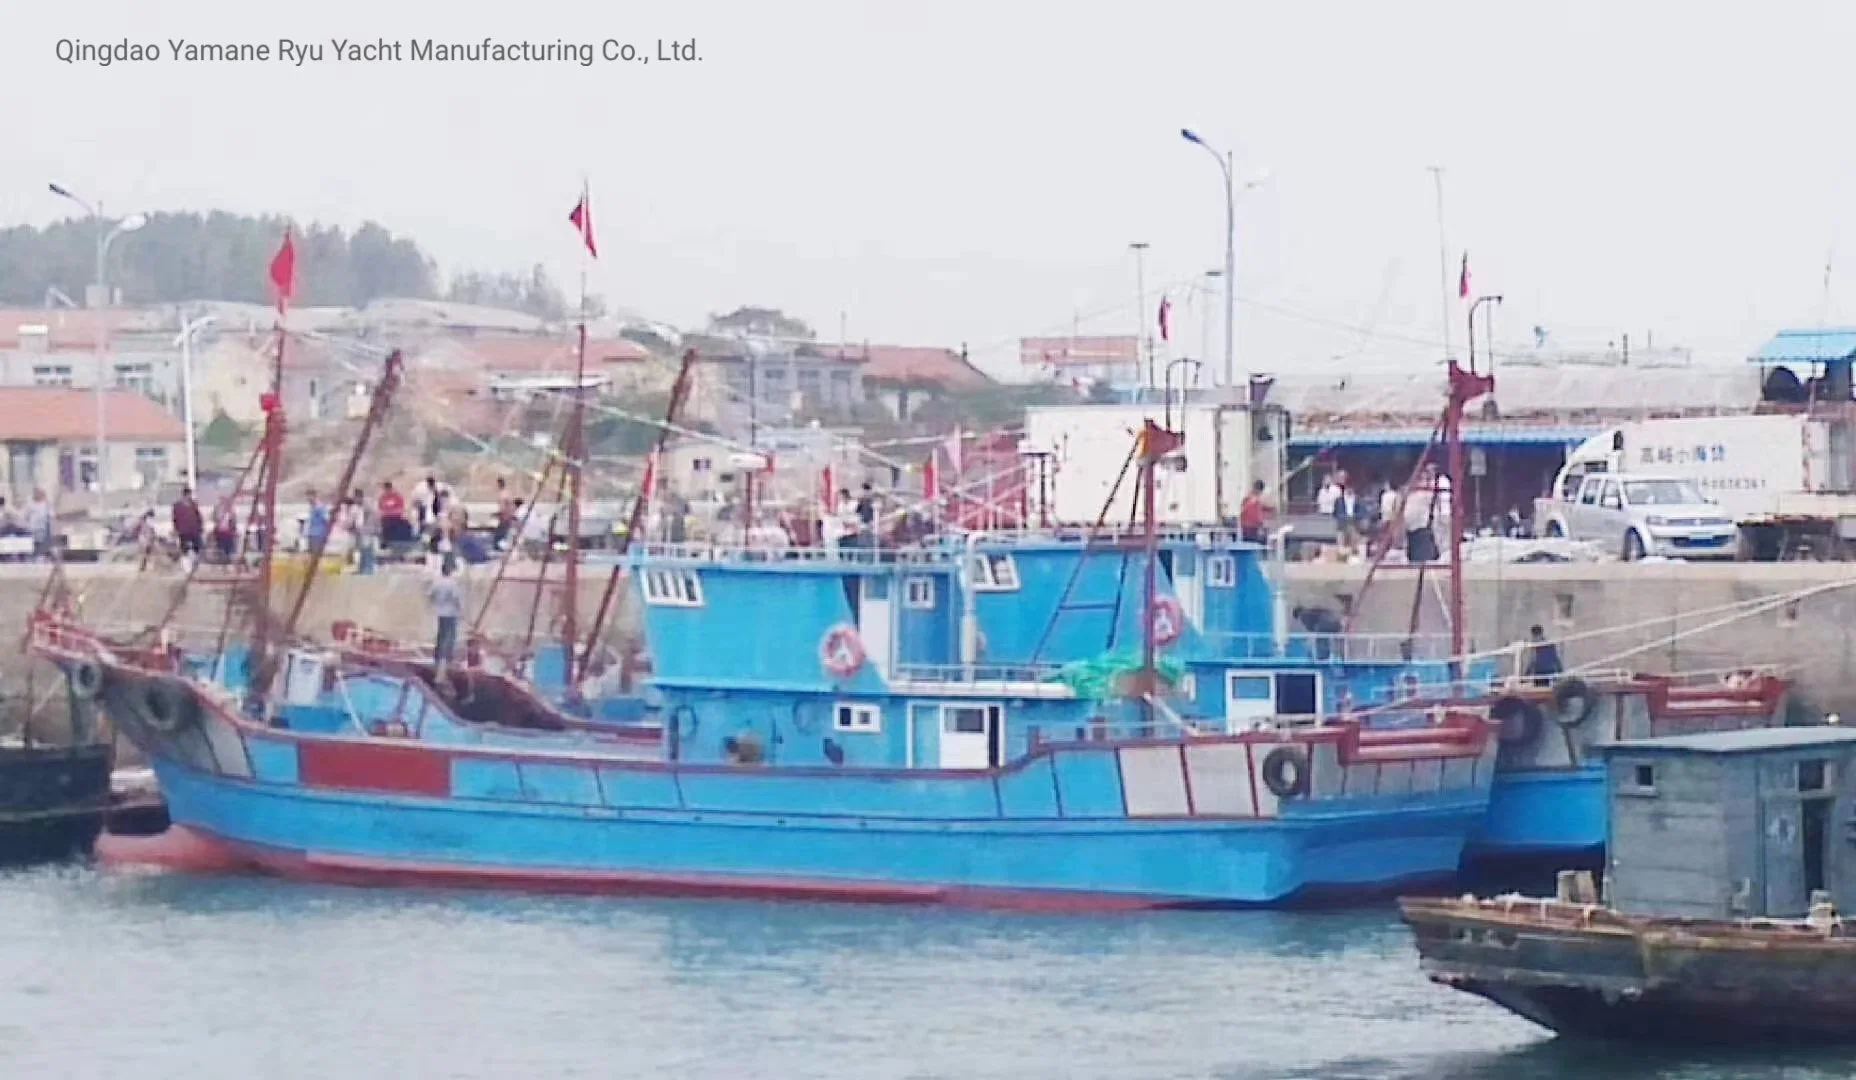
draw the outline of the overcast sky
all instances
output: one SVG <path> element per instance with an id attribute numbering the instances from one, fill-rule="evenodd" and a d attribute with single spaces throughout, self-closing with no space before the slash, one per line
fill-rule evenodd
<path id="1" fill-rule="evenodd" d="M 1133 241 L 1145 241 L 1149 308 L 1164 285 L 1176 299 L 1176 349 L 1198 354 L 1202 333 L 1188 284 L 1222 262 L 1223 194 L 1213 159 L 1177 135 L 1183 124 L 1235 153 L 1240 179 L 1269 171 L 1239 205 L 1239 369 L 1278 370 L 1311 363 L 1423 364 L 1440 354 L 1443 275 L 1457 348 L 1464 339 L 1454 277 L 1466 247 L 1476 291 L 1505 294 L 1498 332 L 1518 344 L 1544 325 L 1556 344 L 1601 346 L 1627 332 L 1719 359 L 1744 357 L 1774 328 L 1856 318 L 1856 143 L 1844 131 L 1856 4 L 1571 2 L 970 0 L 527 2 L 347 0 L 281 5 L 201 0 L 93 0 L 80 5 L 36 5 L 0 39 L 0 88 L 12 104 L 0 221 L 41 223 L 67 211 L 43 186 L 53 177 L 119 211 L 223 208 L 353 224 L 370 217 L 417 239 L 448 271 L 545 263 L 571 284 L 578 270 L 567 214 L 587 174 L 603 253 L 592 286 L 624 309 L 686 325 L 744 302 L 782 307 L 836 338 L 841 318 L 853 340 L 969 346 L 990 367 L 1011 367 L 1021 334 L 1132 332 L 1137 318 Z M 698 63 L 343 63 L 214 65 L 173 60 L 166 41 L 265 42 L 489 37 L 508 42 L 696 41 Z M 113 41 L 160 43 L 162 60 L 102 66 L 57 60 L 58 40 Z M 1443 165 L 1449 269 L 1441 276 L 1432 165 Z M 1826 255 L 1842 263 L 1824 289 Z"/>

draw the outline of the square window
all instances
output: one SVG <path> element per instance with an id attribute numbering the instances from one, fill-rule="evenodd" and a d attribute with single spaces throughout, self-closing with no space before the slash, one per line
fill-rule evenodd
<path id="1" fill-rule="evenodd" d="M 936 597 L 935 580 L 928 576 L 910 576 L 905 583 L 905 606 L 910 609 L 929 610 L 935 607 Z"/>
<path id="2" fill-rule="evenodd" d="M 1650 765 L 1636 765 L 1633 772 L 1633 783 L 1636 788 L 1650 791 L 1655 785 L 1654 767 Z"/>
<path id="3" fill-rule="evenodd" d="M 859 733 L 877 733 L 881 731 L 881 712 L 878 706 L 870 704 L 841 703 L 835 708 L 834 729 L 840 732 Z"/>
<path id="4" fill-rule="evenodd" d="M 693 570 L 649 569 L 643 573 L 643 589 L 645 602 L 650 605 L 695 607 L 703 604 L 700 580 Z"/>
<path id="5" fill-rule="evenodd" d="M 1797 787 L 1800 792 L 1821 792 L 1829 789 L 1829 765 L 1824 759 L 1798 762 L 1798 774 Z"/>
<path id="6" fill-rule="evenodd" d="M 1013 591 L 1020 587 L 1014 558 L 1010 553 L 976 555 L 969 569 L 969 583 L 977 591 Z"/>
<path id="7" fill-rule="evenodd" d="M 1208 587 L 1231 588 L 1236 585 L 1235 559 L 1232 555 L 1213 555 L 1206 560 L 1206 579 Z"/>

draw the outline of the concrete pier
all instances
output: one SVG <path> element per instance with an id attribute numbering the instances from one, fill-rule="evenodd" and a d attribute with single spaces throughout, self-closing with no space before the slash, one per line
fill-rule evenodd
<path id="1" fill-rule="evenodd" d="M 1465 567 L 1465 589 L 1471 651 L 1491 650 L 1524 639 L 1530 626 L 1540 624 L 1551 639 L 1561 640 L 1568 667 L 1590 664 L 1655 673 L 1720 669 L 1769 664 L 1791 667 L 1804 708 L 1856 716 L 1856 567 L 1846 563 L 1675 563 L 1476 564 Z M 1408 627 L 1419 576 L 1411 569 L 1382 569 L 1365 598 L 1359 598 L 1365 567 L 1338 564 L 1290 563 L 1284 576 L 1292 603 L 1342 609 L 1357 602 L 1359 631 L 1398 632 Z M 1446 633 L 1447 574 L 1441 568 L 1424 573 L 1421 632 Z"/>

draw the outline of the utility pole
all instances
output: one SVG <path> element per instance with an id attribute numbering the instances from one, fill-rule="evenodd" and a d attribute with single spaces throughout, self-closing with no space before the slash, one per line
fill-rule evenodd
<path id="1" fill-rule="evenodd" d="M 1150 390 L 1156 385 L 1152 342 L 1148 333 L 1144 284 L 1144 254 L 1151 244 L 1144 242 L 1133 242 L 1128 246 L 1134 252 L 1137 282 L 1137 365 L 1144 357 L 1145 367 L 1145 387 Z"/>
<path id="2" fill-rule="evenodd" d="M 1443 328 L 1445 359 L 1452 357 L 1449 299 L 1450 295 L 1448 253 L 1444 223 L 1443 167 L 1430 165 L 1429 170 L 1433 176 L 1436 202 L 1436 219 L 1439 247 L 1440 273 L 1441 324 Z"/>

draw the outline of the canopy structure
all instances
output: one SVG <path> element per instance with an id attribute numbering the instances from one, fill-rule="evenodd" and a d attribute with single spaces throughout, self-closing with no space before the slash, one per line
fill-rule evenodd
<path id="1" fill-rule="evenodd" d="M 1840 361 L 1847 363 L 1856 359 L 1856 328 L 1782 329 L 1748 360 L 1752 363 L 1764 366 L 1812 364 Z"/>
<path id="2" fill-rule="evenodd" d="M 1483 403 L 1472 404 L 1462 432 L 1466 442 L 1482 445 L 1571 446 L 1620 422 L 1653 417 L 1728 414 L 1750 412 L 1761 398 L 1758 377 L 1743 367 L 1683 366 L 1679 368 L 1581 365 L 1528 366 L 1516 365 L 1497 367 L 1493 415 Z M 1442 371 L 1413 372 L 1373 372 L 1350 374 L 1291 374 L 1277 377 L 1265 400 L 1286 409 L 1293 418 L 1291 446 L 1378 446 L 1423 445 L 1429 441 L 1445 386 Z"/>

